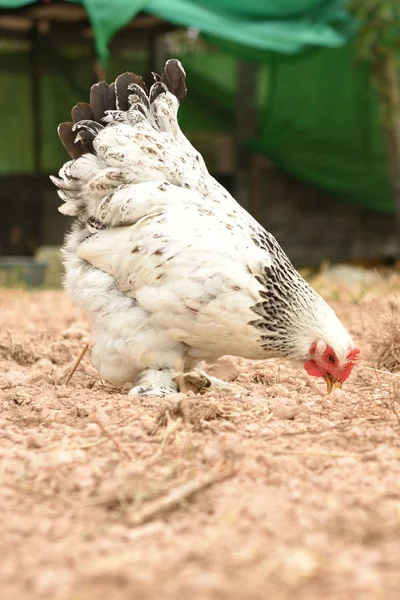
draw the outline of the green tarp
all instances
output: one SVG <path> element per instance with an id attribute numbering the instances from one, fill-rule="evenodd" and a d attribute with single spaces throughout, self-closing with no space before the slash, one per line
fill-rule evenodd
<path id="1" fill-rule="evenodd" d="M 94 27 L 96 44 L 99 55 L 105 61 L 108 56 L 107 44 L 115 33 L 132 19 L 141 10 L 179 26 L 197 28 L 203 32 L 231 42 L 263 51 L 268 50 L 289 53 L 296 53 L 307 45 L 333 47 L 339 47 L 346 43 L 353 24 L 345 8 L 346 0 L 80 0 L 68 0 L 84 6 Z M 0 0 L 0 7 L 9 8 L 16 8 L 34 3 L 34 0 Z"/>
<path id="2" fill-rule="evenodd" d="M 250 144 L 255 150 L 272 158 L 275 163 L 291 174 L 334 193 L 345 195 L 348 201 L 370 208 L 383 211 L 392 211 L 392 202 L 375 92 L 371 84 L 368 66 L 357 61 L 353 45 L 340 49 L 320 49 L 292 59 L 275 58 L 270 61 L 270 92 L 261 115 L 257 139 Z"/>
<path id="3" fill-rule="evenodd" d="M 350 38 L 353 25 L 343 2 L 335 0 L 184 0 L 82 0 L 95 27 L 98 48 L 103 52 L 112 33 L 131 19 L 137 11 L 144 10 L 177 24 L 198 28 L 206 34 L 220 50 L 211 54 L 181 56 L 188 76 L 189 94 L 181 109 L 180 120 L 184 130 L 233 132 L 235 125 L 236 85 L 236 58 L 258 61 L 260 77 L 257 99 L 259 124 L 256 137 L 250 145 L 291 174 L 339 195 L 349 202 L 383 211 L 393 210 L 375 95 L 371 86 L 367 65 L 357 62 Z M 90 55 L 81 49 L 46 46 L 46 38 L 40 39 L 43 46 L 41 51 L 43 111 L 41 115 L 43 144 L 41 167 L 46 172 L 55 172 L 66 157 L 55 133 L 58 122 L 68 119 L 71 106 L 76 102 L 87 98 L 92 77 Z M 0 172 L 30 172 L 33 168 L 33 125 L 30 96 L 29 61 L 27 53 L 3 51 L 0 55 L 0 112 L 4 115 L 0 143 Z M 119 72 L 127 69 L 142 72 L 148 67 L 144 55 L 125 52 L 125 57 L 111 56 L 107 71 L 110 80 Z M 0 6 L 16 7 L 28 3 L 20 0 L 0 1 Z"/>

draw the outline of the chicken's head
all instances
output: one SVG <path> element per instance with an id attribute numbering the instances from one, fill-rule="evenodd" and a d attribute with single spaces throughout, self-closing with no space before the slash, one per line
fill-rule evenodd
<path id="1" fill-rule="evenodd" d="M 333 348 L 322 340 L 318 340 L 311 345 L 309 352 L 309 357 L 305 362 L 304 366 L 308 374 L 317 377 L 323 377 L 327 384 L 328 394 L 334 388 L 341 387 L 343 382 L 349 377 L 354 365 L 359 358 L 360 352 L 358 348 L 352 348 L 343 356 L 338 355 Z"/>

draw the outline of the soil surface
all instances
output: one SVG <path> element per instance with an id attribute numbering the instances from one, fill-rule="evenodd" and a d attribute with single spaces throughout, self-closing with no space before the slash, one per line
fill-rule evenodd
<path id="1" fill-rule="evenodd" d="M 238 384 L 242 390 L 234 394 L 176 395 L 163 399 L 131 397 L 100 380 L 90 361 L 90 347 L 68 385 L 64 383 L 83 347 L 92 340 L 85 316 L 59 291 L 0 290 L 0 587 L 2 600 L 71 600 L 192 599 L 355 600 L 400 598 L 400 390 L 397 376 L 375 362 L 383 344 L 389 344 L 389 354 L 397 350 L 390 346 L 391 328 L 398 332 L 399 280 L 369 290 L 333 288 L 321 279 L 319 285 L 361 348 L 363 358 L 344 387 L 327 396 L 325 383 L 308 379 L 303 368 L 276 361 L 258 363 L 226 357 L 208 371 Z"/>

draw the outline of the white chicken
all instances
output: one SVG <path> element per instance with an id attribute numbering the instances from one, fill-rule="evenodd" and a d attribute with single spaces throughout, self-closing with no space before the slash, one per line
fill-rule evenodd
<path id="1" fill-rule="evenodd" d="M 87 313 L 93 324 L 95 341 L 91 358 L 101 377 L 115 385 L 132 384 L 131 394 L 163 395 L 186 389 L 193 381 L 199 390 L 211 385 L 226 389 L 228 385 L 204 373 L 201 361 L 214 361 L 222 355 L 234 355 L 252 359 L 279 357 L 303 363 L 309 375 L 325 378 L 329 391 L 347 379 L 359 354 L 348 333 L 331 308 L 299 275 L 273 236 L 261 227 L 208 172 L 202 157 L 192 146 L 180 130 L 177 119 L 178 106 L 186 94 L 185 73 L 179 60 L 168 60 L 161 77 L 153 73 L 155 82 L 148 91 L 142 79 L 131 73 L 120 75 L 112 85 L 101 82 L 91 87 L 90 104 L 80 103 L 72 109 L 72 122 L 60 124 L 58 133 L 71 158 L 52 179 L 64 204 L 58 209 L 64 214 L 77 217 L 64 245 L 65 287 L 72 299 Z"/>

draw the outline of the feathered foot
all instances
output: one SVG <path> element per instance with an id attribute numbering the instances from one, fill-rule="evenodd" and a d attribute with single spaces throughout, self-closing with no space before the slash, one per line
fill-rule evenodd
<path id="1" fill-rule="evenodd" d="M 177 389 L 170 386 L 163 386 L 153 387 L 151 386 L 147 387 L 139 386 L 135 386 L 129 391 L 128 395 L 131 396 L 137 395 L 144 396 L 150 396 L 163 397 L 172 394 L 177 393 Z"/>
<path id="2" fill-rule="evenodd" d="M 134 386 L 129 392 L 130 396 L 134 395 L 163 397 L 167 395 L 173 394 L 178 392 L 178 387 L 174 379 L 176 372 L 170 369 L 146 369 L 139 377 L 138 385 Z"/>
<path id="3" fill-rule="evenodd" d="M 188 393 L 186 392 L 192 391 L 197 394 L 202 394 L 206 392 L 210 388 L 211 384 L 207 375 L 199 372 L 200 371 L 190 371 L 190 372 L 179 375 L 174 379 L 178 387 L 179 392 Z"/>
<path id="4" fill-rule="evenodd" d="M 234 392 L 238 393 L 239 392 L 243 390 L 237 385 L 233 383 L 229 383 L 215 377 L 208 375 L 206 375 L 208 379 L 211 383 L 211 389 L 214 389 L 220 391 Z"/>
<path id="5" fill-rule="evenodd" d="M 226 382 L 215 377 L 208 375 L 204 370 L 195 370 L 182 374 L 175 378 L 179 391 L 182 392 L 194 391 L 196 393 L 202 394 L 208 391 L 214 390 L 219 391 L 236 392 L 240 391 L 240 387 L 234 384 Z"/>
<path id="6" fill-rule="evenodd" d="M 234 384 L 225 382 L 215 377 L 209 375 L 201 370 L 195 370 L 177 375 L 176 372 L 170 369 L 148 369 L 141 374 L 138 384 L 130 390 L 129 395 L 153 396 L 162 397 L 179 392 L 184 393 L 191 391 L 197 394 L 203 394 L 208 391 L 217 390 L 215 391 L 237 392 L 242 391 L 240 387 Z"/>

